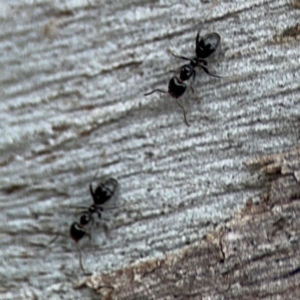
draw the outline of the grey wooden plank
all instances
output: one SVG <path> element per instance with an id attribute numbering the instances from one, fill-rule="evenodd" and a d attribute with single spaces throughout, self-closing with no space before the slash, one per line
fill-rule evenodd
<path id="1" fill-rule="evenodd" d="M 247 163 L 249 167 L 259 168 L 262 175 L 262 181 L 270 180 L 271 184 L 266 193 L 249 199 L 244 208 L 229 221 L 222 225 L 215 231 L 208 234 L 202 240 L 185 247 L 175 253 L 167 254 L 163 259 L 149 260 L 126 267 L 120 270 L 97 276 L 92 276 L 80 283 L 79 287 L 89 286 L 102 295 L 104 299 L 299 299 L 299 283 L 299 218 L 300 182 L 295 175 L 300 169 L 300 148 L 293 151 L 260 157 Z"/>
<path id="2" fill-rule="evenodd" d="M 192 1 L 176 4 L 171 1 L 129 1 L 125 2 L 95 1 L 20 1 L 2 2 L 0 43 L 1 51 L 1 89 L 0 116 L 1 121 L 0 156 L 0 205 L 3 217 L 0 252 L 3 259 L 0 265 L 2 299 L 51 299 L 92 298 L 89 291 L 73 290 L 73 283 L 82 277 L 78 264 L 78 253 L 68 235 L 69 226 L 76 217 L 69 206 L 91 203 L 87 185 L 103 176 L 113 175 L 118 178 L 121 186 L 120 197 L 112 204 L 139 203 L 105 214 L 108 219 L 109 237 L 98 227 L 93 232 L 93 250 L 87 241 L 82 245 L 84 265 L 88 270 L 100 273 L 116 269 L 142 258 L 150 259 L 163 257 L 168 251 L 176 251 L 186 244 L 195 242 L 241 209 L 249 198 L 263 191 L 264 187 L 256 173 L 251 173 L 243 163 L 256 156 L 282 151 L 299 144 L 299 46 L 297 26 L 299 11 L 285 1 L 258 1 L 219 1 L 209 14 L 212 4 Z M 195 94 L 188 92 L 183 100 L 191 127 L 184 126 L 181 111 L 167 95 L 155 95 L 144 97 L 144 93 L 154 88 L 166 88 L 171 75 L 168 70 L 180 66 L 182 62 L 173 58 L 167 50 L 188 56 L 193 55 L 194 38 L 199 27 L 203 33 L 217 31 L 222 35 L 222 51 L 218 62 L 211 64 L 215 72 L 229 76 L 222 79 L 211 78 L 199 71 L 194 85 Z M 50 241 L 58 235 L 57 241 L 49 245 Z"/>

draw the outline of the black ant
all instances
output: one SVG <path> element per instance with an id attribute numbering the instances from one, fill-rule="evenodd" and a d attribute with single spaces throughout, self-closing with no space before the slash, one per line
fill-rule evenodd
<path id="1" fill-rule="evenodd" d="M 88 225 L 93 219 L 93 213 L 97 213 L 99 219 L 101 219 L 101 215 L 103 211 L 103 204 L 112 198 L 115 194 L 117 190 L 118 186 L 118 181 L 114 178 L 109 178 L 104 181 L 100 183 L 94 192 L 93 188 L 91 183 L 89 187 L 92 198 L 94 203 L 88 208 L 84 207 L 79 207 L 85 209 L 82 213 L 80 217 L 79 222 L 75 222 L 71 225 L 70 230 L 70 235 L 72 239 L 76 242 L 80 240 L 85 236 L 86 232 L 84 226 Z"/>
<path id="2" fill-rule="evenodd" d="M 193 75 L 193 80 L 195 79 L 196 73 L 195 69 L 197 66 L 202 68 L 205 73 L 213 77 L 222 78 L 220 75 L 214 74 L 209 71 L 207 67 L 208 63 L 207 64 L 206 58 L 210 57 L 214 53 L 215 53 L 219 46 L 220 45 L 221 37 L 218 33 L 214 32 L 206 34 L 205 36 L 201 37 L 199 31 L 198 31 L 195 42 L 195 52 L 196 56 L 193 58 L 188 58 L 183 56 L 179 56 L 172 54 L 174 57 L 189 61 L 190 63 L 181 67 L 180 78 L 182 81 L 189 80 Z"/>
<path id="3" fill-rule="evenodd" d="M 191 62 L 180 67 L 180 73 L 179 78 L 175 76 L 170 79 L 168 87 L 168 92 L 160 89 L 156 89 L 143 95 L 147 96 L 155 92 L 167 93 L 171 95 L 175 100 L 178 106 L 183 110 L 184 118 L 186 125 L 189 126 L 186 116 L 186 112 L 183 106 L 177 99 L 185 93 L 187 85 L 183 82 L 192 79 L 192 83 L 195 79 L 196 75 L 195 67 L 201 67 L 204 71 L 204 72 L 211 76 L 220 78 L 223 77 L 209 72 L 207 67 L 208 63 L 205 59 L 212 55 L 216 51 L 219 46 L 221 39 L 220 35 L 215 32 L 204 35 L 206 36 L 200 37 L 199 30 L 196 37 L 196 47 L 195 51 L 196 55 L 194 58 L 188 58 L 183 56 L 179 56 L 172 54 L 175 57 Z M 191 83 L 190 87 L 193 93 L 195 93 Z"/>
<path id="4" fill-rule="evenodd" d="M 81 251 L 77 243 L 85 236 L 88 235 L 91 240 L 91 235 L 86 231 L 85 226 L 89 224 L 93 219 L 93 214 L 97 213 L 99 219 L 101 219 L 101 214 L 103 211 L 102 205 L 109 200 L 115 195 L 118 185 L 118 181 L 114 178 L 109 178 L 104 181 L 100 183 L 94 192 L 93 188 L 91 183 L 89 187 L 92 198 L 94 203 L 84 211 L 82 213 L 80 217 L 79 222 L 73 222 L 70 227 L 70 236 L 75 242 L 80 254 L 80 258 L 79 260 L 80 266 L 85 274 L 85 271 L 82 264 Z"/>

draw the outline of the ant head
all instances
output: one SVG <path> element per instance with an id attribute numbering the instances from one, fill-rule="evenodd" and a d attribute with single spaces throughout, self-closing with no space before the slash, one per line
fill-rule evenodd
<path id="1" fill-rule="evenodd" d="M 186 84 L 185 84 L 180 80 L 176 77 L 174 76 L 169 82 L 168 91 L 171 96 L 175 98 L 178 98 L 184 94 L 186 90 Z"/>
<path id="2" fill-rule="evenodd" d="M 75 222 L 70 226 L 70 235 L 72 239 L 76 242 L 77 242 L 83 238 L 86 234 L 86 232 L 82 226 L 79 223 Z"/>
<path id="3" fill-rule="evenodd" d="M 118 181 L 114 178 L 109 178 L 104 181 L 100 183 L 97 187 L 95 191 L 93 191 L 93 188 L 91 183 L 90 186 L 90 192 L 91 194 L 95 205 L 101 205 L 108 201 L 108 200 L 112 198 L 116 191 L 118 186 Z"/>
<path id="4" fill-rule="evenodd" d="M 201 37 L 199 35 L 199 31 L 196 38 L 196 48 L 195 52 L 198 59 L 204 59 L 208 57 L 214 53 L 217 49 L 220 43 L 221 39 L 220 35 L 219 34 L 215 32 L 206 34 L 205 36 Z"/>

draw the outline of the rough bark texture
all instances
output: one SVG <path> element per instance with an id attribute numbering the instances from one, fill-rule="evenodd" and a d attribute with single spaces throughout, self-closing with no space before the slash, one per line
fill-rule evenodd
<path id="1" fill-rule="evenodd" d="M 180 1 L 50 1 L 1 1 L 0 18 L 1 27 L 0 124 L 0 204 L 2 215 L 0 253 L 0 299 L 99 299 L 95 290 L 110 299 L 300 299 L 299 280 L 299 168 L 300 72 L 299 45 L 299 1 L 221 1 Z M 228 76 L 221 79 L 210 77 L 199 70 L 194 84 L 195 94 L 189 90 L 181 100 L 186 109 L 190 127 L 184 124 L 181 110 L 167 94 L 154 94 L 144 98 L 144 93 L 156 88 L 166 89 L 173 70 L 185 63 L 172 57 L 168 50 L 190 57 L 194 55 L 194 40 L 199 28 L 203 34 L 217 30 L 222 37 L 222 48 L 210 65 L 212 71 Z M 102 225 L 92 228 L 92 246 L 87 238 L 80 243 L 84 267 L 94 275 L 85 277 L 79 267 L 77 248 L 68 235 L 70 224 L 79 218 L 72 206 L 92 204 L 87 186 L 105 176 L 116 176 L 120 184 L 120 194 L 111 203 L 116 206 L 130 205 L 104 213 Z"/>

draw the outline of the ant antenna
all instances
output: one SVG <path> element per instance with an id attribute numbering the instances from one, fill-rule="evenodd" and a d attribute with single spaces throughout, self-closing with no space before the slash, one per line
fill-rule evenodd
<path id="1" fill-rule="evenodd" d="M 182 109 L 184 117 L 184 120 L 187 126 L 191 126 L 190 125 L 187 120 L 185 108 L 183 106 L 175 97 L 174 99 L 178 106 Z"/>
<path id="2" fill-rule="evenodd" d="M 144 96 L 147 96 L 155 92 L 168 93 L 168 92 L 163 90 L 157 89 L 154 90 L 148 93 L 145 93 Z"/>

